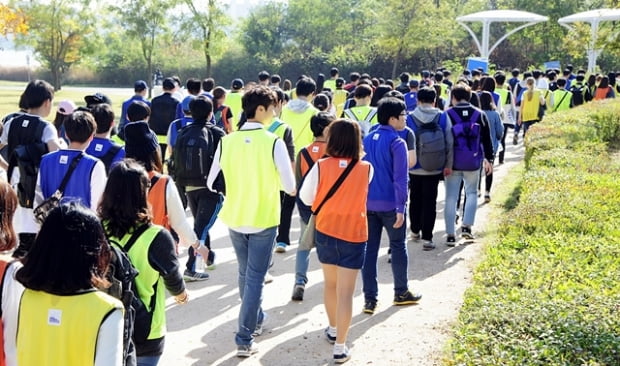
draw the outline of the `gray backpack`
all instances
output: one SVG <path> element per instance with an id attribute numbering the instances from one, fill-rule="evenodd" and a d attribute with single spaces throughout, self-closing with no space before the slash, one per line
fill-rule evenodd
<path id="1" fill-rule="evenodd" d="M 445 137 L 443 129 L 439 122 L 442 113 L 438 113 L 431 122 L 425 123 L 421 122 L 411 114 L 415 126 L 416 148 L 417 161 L 416 168 L 421 168 L 428 171 L 436 171 L 444 168 L 447 158 Z"/>

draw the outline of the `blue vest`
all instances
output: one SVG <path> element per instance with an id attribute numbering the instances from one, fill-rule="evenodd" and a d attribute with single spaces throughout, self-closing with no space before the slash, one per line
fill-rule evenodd
<path id="1" fill-rule="evenodd" d="M 86 154 L 90 155 L 99 159 L 100 159 L 106 155 L 114 143 L 114 142 L 108 139 L 102 138 L 94 137 L 92 141 L 86 150 Z M 122 160 L 125 156 L 125 149 L 121 148 L 112 159 L 111 162 L 110 167 L 114 166 L 118 161 Z"/>
<path id="2" fill-rule="evenodd" d="M 179 131 L 184 127 L 192 123 L 193 123 L 193 119 L 190 117 L 183 117 L 172 122 L 172 126 L 170 130 L 170 145 L 173 149 L 174 148 L 178 134 Z"/>
<path id="3" fill-rule="evenodd" d="M 417 106 L 417 101 L 418 103 L 417 96 L 417 92 L 409 92 L 404 95 L 404 96 L 406 107 L 407 112 L 413 112 Z"/>
<path id="4" fill-rule="evenodd" d="M 73 158 L 80 154 L 79 150 L 61 150 L 44 155 L 41 162 L 40 177 L 41 188 L 44 199 L 49 198 L 59 187 L 70 165 Z M 79 162 L 68 182 L 63 195 L 63 201 L 71 201 L 78 202 L 87 207 L 91 207 L 91 177 L 94 166 L 99 160 L 92 156 L 85 154 Z"/>
<path id="5" fill-rule="evenodd" d="M 366 153 L 363 160 L 370 162 L 374 168 L 374 175 L 369 187 L 368 196 L 368 201 L 377 200 L 395 202 L 396 200 L 394 192 L 393 171 L 393 159 L 391 146 L 395 139 L 400 138 L 397 131 L 393 127 L 386 125 L 382 125 L 369 134 L 363 139 L 364 150 Z"/>

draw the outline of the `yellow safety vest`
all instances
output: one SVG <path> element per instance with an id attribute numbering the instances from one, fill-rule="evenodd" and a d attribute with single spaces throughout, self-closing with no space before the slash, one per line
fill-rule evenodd
<path id="1" fill-rule="evenodd" d="M 537 121 L 540 120 L 538 115 L 540 104 L 541 90 L 535 88 L 532 98 L 528 100 L 528 95 L 529 91 L 525 90 L 522 95 L 521 104 L 522 104 L 523 112 L 522 121 L 525 122 Z"/>
<path id="2" fill-rule="evenodd" d="M 554 107 L 549 111 L 552 112 L 561 111 L 570 109 L 572 97 L 572 92 L 562 89 L 558 89 L 553 92 Z"/>
<path id="3" fill-rule="evenodd" d="M 162 226 L 152 225 L 144 231 L 129 250 L 127 254 L 133 266 L 137 269 L 139 273 L 135 280 L 138 295 L 148 312 L 152 314 L 151 328 L 147 339 L 158 339 L 164 337 L 166 329 L 165 306 L 165 288 L 161 274 L 151 266 L 148 259 L 148 252 L 151 244 L 160 231 L 165 230 Z M 125 246 L 133 234 L 132 230 L 121 239 L 110 237 L 110 241 L 114 243 L 118 243 L 121 248 Z"/>
<path id="4" fill-rule="evenodd" d="M 53 295 L 45 292 L 26 289 L 23 294 L 19 307 L 19 318 L 17 336 L 17 359 L 20 366 L 60 365 L 67 366 L 79 366 L 94 365 L 96 347 L 100 326 L 108 314 L 117 309 L 123 310 L 123 306 L 120 301 L 102 292 L 95 290 L 68 296 Z"/>
<path id="5" fill-rule="evenodd" d="M 233 118 L 231 122 L 231 127 L 232 131 L 237 131 L 237 125 L 241 116 L 242 112 L 242 102 L 243 92 L 231 92 L 226 95 L 225 103 L 230 109 L 233 115 Z"/>
<path id="6" fill-rule="evenodd" d="M 312 106 L 310 106 L 302 113 L 293 112 L 288 106 L 285 106 L 282 111 L 280 118 L 291 127 L 293 133 L 295 149 L 296 154 L 304 147 L 312 143 L 314 137 L 310 125 L 310 121 L 313 116 L 317 114 L 318 110 Z"/>
<path id="7" fill-rule="evenodd" d="M 219 215 L 220 219 L 232 229 L 240 227 L 267 228 L 279 225 L 280 211 L 280 178 L 274 160 L 274 146 L 278 137 L 274 134 L 261 128 L 249 130 L 240 130 L 221 139 L 221 149 L 220 164 L 226 183 L 226 200 Z"/>

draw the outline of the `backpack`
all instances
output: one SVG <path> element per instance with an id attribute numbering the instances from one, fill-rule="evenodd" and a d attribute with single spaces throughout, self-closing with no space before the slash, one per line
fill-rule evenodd
<path id="1" fill-rule="evenodd" d="M 119 299 L 123 303 L 125 310 L 124 318 L 123 343 L 123 364 L 126 366 L 133 366 L 137 365 L 135 343 L 134 339 L 143 340 L 147 338 L 150 331 L 152 316 L 148 311 L 138 295 L 135 280 L 139 273 L 130 260 L 127 253 L 141 235 L 150 225 L 142 225 L 135 230 L 123 249 L 117 241 L 110 240 L 111 255 L 110 264 L 108 275 L 111 286 L 103 291 L 114 297 Z M 136 333 L 136 329 L 140 330 L 140 334 Z"/>
<path id="2" fill-rule="evenodd" d="M 10 181 L 14 168 L 19 168 L 19 181 L 16 189 L 20 206 L 27 208 L 32 208 L 34 199 L 36 183 L 42 156 L 48 152 L 47 144 L 41 141 L 46 124 L 47 123 L 36 116 L 24 114 L 14 118 L 11 123 L 8 135 L 8 149 L 7 151 L 9 155 L 7 176 Z"/>
<path id="3" fill-rule="evenodd" d="M 439 123 L 442 113 L 437 113 L 433 120 L 427 123 L 420 122 L 414 115 L 410 115 L 414 122 L 415 129 L 417 162 L 422 169 L 429 171 L 434 171 L 442 169 L 445 165 L 447 159 L 445 138 L 443 129 Z"/>
<path id="4" fill-rule="evenodd" d="M 206 181 L 213 161 L 216 148 L 225 132 L 219 128 L 211 124 L 198 123 L 194 123 L 184 127 L 179 131 L 173 152 L 174 171 L 176 182 L 181 186 L 189 186 L 206 187 Z"/>
<path id="5" fill-rule="evenodd" d="M 464 121 L 454 109 L 450 109 L 447 113 L 451 118 L 453 122 L 452 131 L 454 138 L 453 157 L 454 155 L 453 169 L 461 171 L 474 171 L 480 169 L 483 158 L 481 146 L 481 125 L 476 123 L 482 114 L 475 108 L 472 114 L 468 120 Z"/>
<path id="6" fill-rule="evenodd" d="M 227 106 L 220 106 L 214 111 L 214 115 L 213 115 L 215 123 L 215 125 L 219 127 L 225 131 L 229 131 L 230 129 L 230 122 L 229 124 L 227 113 L 228 115 L 229 107 Z"/>
<path id="7" fill-rule="evenodd" d="M 572 92 L 572 100 L 571 102 L 572 106 L 576 106 L 584 104 L 585 100 L 584 99 L 584 92 L 585 86 L 583 85 L 574 85 L 570 87 L 570 92 Z"/>
<path id="8" fill-rule="evenodd" d="M 109 174 L 112 162 L 114 158 L 122 148 L 120 145 L 113 143 L 105 154 L 99 158 L 104 164 L 107 173 Z"/>

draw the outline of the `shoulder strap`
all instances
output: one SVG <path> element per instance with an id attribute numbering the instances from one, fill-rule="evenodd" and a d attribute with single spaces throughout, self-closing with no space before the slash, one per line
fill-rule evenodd
<path id="1" fill-rule="evenodd" d="M 268 131 L 272 133 L 276 133 L 275 132 L 283 123 L 279 121 L 276 120 L 269 126 Z"/>
<path id="2" fill-rule="evenodd" d="M 357 164 L 358 160 L 354 158 L 349 164 L 328 192 L 323 200 L 319 205 L 313 214 L 317 215 L 321 209 L 328 199 L 332 197 L 356 164 Z"/>
<path id="3" fill-rule="evenodd" d="M 4 284 L 4 279 L 9 266 L 11 262 L 7 262 L 3 260 L 0 260 L 0 274 L 1 272 L 0 279 L 0 319 L 2 315 L 2 308 L 1 303 L 2 305 L 2 300 Z"/>
<path id="4" fill-rule="evenodd" d="M 565 99 L 568 94 L 570 93 L 569 91 L 565 91 L 559 103 L 556 104 L 554 108 L 554 113 L 560 107 L 562 103 Z"/>
<path id="5" fill-rule="evenodd" d="M 75 170 L 79 162 L 85 154 L 81 151 L 80 154 L 73 158 L 70 166 L 63 178 L 63 179 L 59 186 L 57 191 L 62 195 L 74 170 Z"/>
<path id="6" fill-rule="evenodd" d="M 352 120 L 357 121 L 357 116 L 349 109 L 345 109 L 343 112 L 346 116 Z"/>
<path id="7" fill-rule="evenodd" d="M 136 242 L 139 237 L 152 225 L 148 224 L 143 224 L 135 229 L 128 241 L 120 248 L 126 253 L 130 252 L 129 251 L 133 246 Z"/>
<path id="8" fill-rule="evenodd" d="M 304 148 L 301 150 L 301 154 L 310 168 L 314 165 L 315 162 L 313 160 L 306 148 Z"/>
<path id="9" fill-rule="evenodd" d="M 368 113 L 366 117 L 365 117 L 363 121 L 368 123 L 372 122 L 371 121 L 377 113 L 377 110 L 373 108 L 371 108 Z"/>

